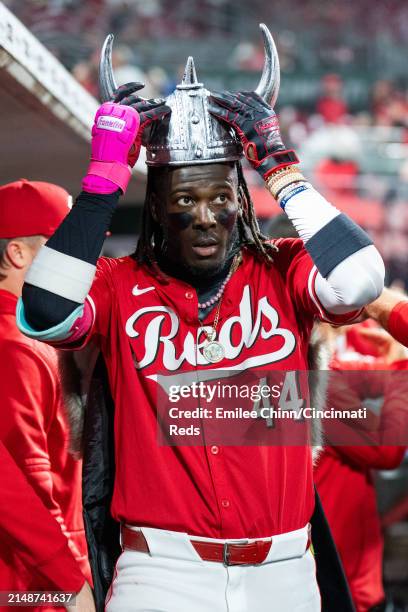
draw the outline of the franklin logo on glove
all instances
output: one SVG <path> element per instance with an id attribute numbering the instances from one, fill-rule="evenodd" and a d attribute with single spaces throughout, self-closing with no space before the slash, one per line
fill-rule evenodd
<path id="1" fill-rule="evenodd" d="M 118 118 L 114 118 L 107 116 L 103 115 L 98 117 L 97 123 L 97 127 L 103 129 L 118 132 L 122 132 L 126 124 L 124 120 Z"/>

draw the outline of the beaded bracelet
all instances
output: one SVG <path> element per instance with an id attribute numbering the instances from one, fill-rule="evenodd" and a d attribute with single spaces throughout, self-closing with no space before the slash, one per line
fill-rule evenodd
<path id="1" fill-rule="evenodd" d="M 275 173 L 266 179 L 266 185 L 267 188 L 275 199 L 280 191 L 294 182 L 305 181 L 305 177 L 301 173 L 297 167 L 291 166 L 283 169 Z"/>
<path id="2" fill-rule="evenodd" d="M 273 182 L 279 179 L 283 176 L 285 176 L 292 173 L 299 173 L 300 171 L 298 167 L 299 166 L 291 165 L 289 166 L 285 166 L 279 169 L 272 172 L 271 174 L 267 176 L 266 181 L 267 183 Z"/>

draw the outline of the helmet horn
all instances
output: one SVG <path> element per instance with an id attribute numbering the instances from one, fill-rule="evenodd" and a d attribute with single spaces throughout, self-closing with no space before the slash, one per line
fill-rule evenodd
<path id="1" fill-rule="evenodd" d="M 269 30 L 265 24 L 260 24 L 260 28 L 262 33 L 265 52 L 265 57 L 263 70 L 260 81 L 255 91 L 266 103 L 273 107 L 274 107 L 279 93 L 280 81 L 280 68 L 277 50 L 272 36 Z"/>
<path id="2" fill-rule="evenodd" d="M 106 38 L 101 53 L 99 72 L 99 81 L 100 95 L 102 102 L 106 102 L 112 100 L 114 93 L 117 88 L 113 73 L 112 64 L 112 49 L 114 37 L 113 34 L 109 34 Z"/>

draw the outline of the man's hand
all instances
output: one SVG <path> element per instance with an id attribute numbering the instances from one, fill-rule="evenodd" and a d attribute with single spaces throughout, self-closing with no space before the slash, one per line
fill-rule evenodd
<path id="1" fill-rule="evenodd" d="M 384 289 L 380 296 L 373 302 L 365 306 L 364 310 L 366 315 L 380 323 L 381 326 L 386 330 L 388 330 L 388 321 L 391 313 L 394 307 L 401 302 L 407 299 L 407 296 L 401 291 L 389 288 L 384 288 Z"/>
<path id="2" fill-rule="evenodd" d="M 67 610 L 78 612 L 96 612 L 96 610 L 93 596 L 92 591 L 87 581 L 83 586 L 79 592 L 76 596 L 75 604 L 68 605 L 66 606 Z"/>
<path id="3" fill-rule="evenodd" d="M 96 113 L 92 130 L 92 147 L 91 160 L 87 174 L 82 183 L 83 190 L 87 192 L 109 194 L 120 188 L 125 193 L 131 175 L 131 167 L 134 162 L 132 155 L 135 139 L 138 133 L 140 121 L 138 113 L 132 108 L 116 104 L 112 102 L 104 102 Z"/>
<path id="4" fill-rule="evenodd" d="M 258 95 L 254 92 L 240 92 L 236 93 L 223 92 L 210 95 L 209 111 L 215 116 L 233 127 L 240 137 L 246 157 L 252 165 L 264 179 L 280 168 L 300 162 L 293 150 L 287 150 L 282 141 L 277 116 L 271 107 Z"/>
<path id="5" fill-rule="evenodd" d="M 362 337 L 373 345 L 377 350 L 381 359 L 383 359 L 386 364 L 391 364 L 397 361 L 404 360 L 407 358 L 407 351 L 403 345 L 398 342 L 386 331 L 380 328 L 362 328 L 358 331 Z"/>
<path id="6" fill-rule="evenodd" d="M 165 104 L 165 100 L 161 98 L 153 99 L 145 99 L 140 97 L 136 92 L 143 88 L 143 83 L 128 83 L 119 87 L 115 92 L 113 101 L 122 105 L 129 106 L 138 112 L 140 119 L 140 127 L 134 143 L 134 147 L 130 155 L 134 157 L 136 162 L 140 152 L 143 134 L 148 127 L 153 123 L 157 121 L 162 121 L 169 117 L 171 113 L 171 109 Z"/>

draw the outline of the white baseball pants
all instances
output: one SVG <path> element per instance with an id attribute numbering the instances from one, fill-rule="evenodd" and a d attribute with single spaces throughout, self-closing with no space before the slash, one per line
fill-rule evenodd
<path id="1" fill-rule="evenodd" d="M 141 528 L 149 546 L 150 554 L 129 550 L 124 550 L 117 563 L 115 576 L 106 600 L 106 612 L 321 612 L 320 596 L 315 574 L 315 562 L 310 548 L 305 554 L 307 538 L 307 527 L 302 529 L 273 537 L 273 544 L 265 561 L 261 565 L 239 566 L 226 566 L 218 562 L 203 561 L 191 544 L 187 534 L 150 528 Z M 226 542 L 224 541 L 193 537 L 205 541 Z"/>

